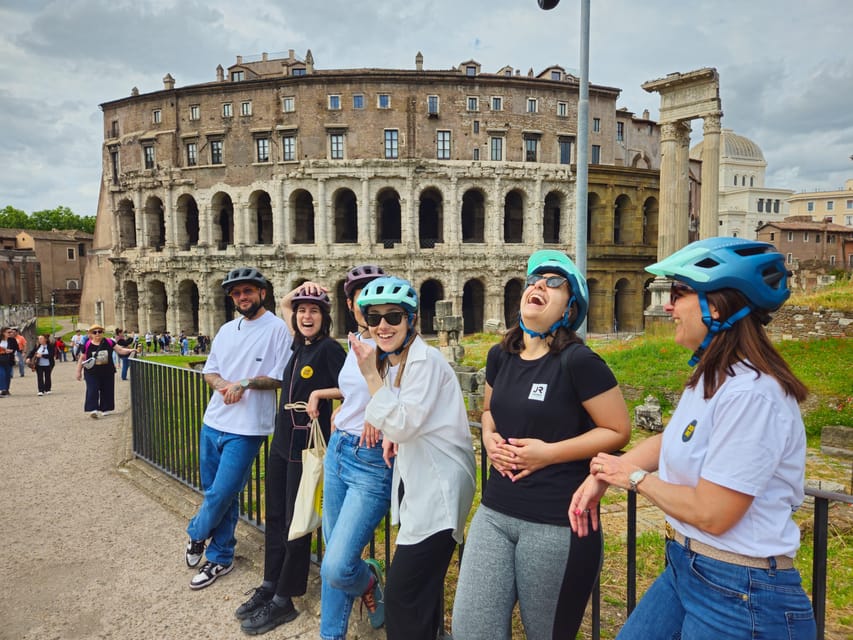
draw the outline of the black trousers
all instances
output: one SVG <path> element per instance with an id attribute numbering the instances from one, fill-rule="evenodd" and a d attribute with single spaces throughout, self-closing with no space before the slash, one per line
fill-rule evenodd
<path id="1" fill-rule="evenodd" d="M 302 463 L 290 461 L 278 446 L 270 448 L 267 465 L 266 480 L 265 556 L 264 581 L 274 583 L 276 595 L 281 597 L 300 596 L 306 594 L 310 563 L 310 547 L 311 535 L 307 535 L 292 541 L 287 540 L 302 471 Z"/>
<path id="2" fill-rule="evenodd" d="M 52 366 L 40 366 L 39 364 L 36 368 L 37 383 L 39 392 L 47 392 L 52 390 L 52 380 L 51 376 L 52 370 Z"/>
<path id="3" fill-rule="evenodd" d="M 451 529 L 437 533 L 414 545 L 398 545 L 387 575 L 385 594 L 385 618 L 387 640 L 434 640 L 443 623 L 441 602 L 445 577 L 456 543 L 453 539 Z"/>

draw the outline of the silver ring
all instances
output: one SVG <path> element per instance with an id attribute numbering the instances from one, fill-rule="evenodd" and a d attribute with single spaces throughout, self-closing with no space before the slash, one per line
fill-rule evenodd
<path id="1" fill-rule="evenodd" d="M 590 511 L 590 509 L 584 509 L 583 513 L 584 512 L 585 513 L 589 513 Z"/>

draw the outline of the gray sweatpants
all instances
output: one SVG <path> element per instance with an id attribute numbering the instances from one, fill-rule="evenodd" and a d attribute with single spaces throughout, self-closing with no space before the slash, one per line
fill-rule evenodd
<path id="1" fill-rule="evenodd" d="M 556 611 L 569 555 L 571 536 L 570 527 L 529 522 L 505 515 L 480 505 L 473 518 L 465 545 L 453 610 L 452 634 L 455 640 L 510 640 L 512 611 L 517 600 L 527 640 L 551 640 Z"/>

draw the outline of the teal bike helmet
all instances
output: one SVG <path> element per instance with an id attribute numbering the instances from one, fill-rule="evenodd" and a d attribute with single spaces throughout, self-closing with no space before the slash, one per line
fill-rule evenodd
<path id="1" fill-rule="evenodd" d="M 395 277 L 385 276 L 370 281 L 362 290 L 357 302 L 362 312 L 366 314 L 366 309 L 372 305 L 385 304 L 396 304 L 408 311 L 410 316 L 417 312 L 418 306 L 418 297 L 416 292 L 408 281 Z"/>
<path id="2" fill-rule="evenodd" d="M 565 254 L 556 250 L 541 250 L 532 254 L 528 260 L 527 269 L 527 275 L 539 274 L 548 272 L 560 274 L 567 278 L 571 295 L 565 312 L 562 318 L 555 323 L 544 333 L 535 332 L 526 328 L 520 319 L 520 326 L 524 332 L 534 337 L 543 338 L 557 330 L 560 326 L 564 326 L 573 331 L 581 326 L 587 315 L 589 304 L 589 293 L 586 279 L 570 258 Z M 571 307 L 574 302 L 577 307 L 577 315 L 570 323 L 569 316 Z"/>
<path id="3" fill-rule="evenodd" d="M 732 237 L 716 237 L 693 242 L 666 258 L 646 268 L 650 273 L 683 282 L 697 292 L 703 316 L 703 323 L 710 329 L 704 340 L 689 363 L 695 365 L 716 333 L 730 329 L 734 323 L 755 311 L 765 325 L 770 320 L 769 313 L 780 308 L 790 295 L 787 283 L 790 274 L 785 265 L 785 258 L 773 245 L 765 242 Z M 723 321 L 715 320 L 711 317 L 706 294 L 720 289 L 735 289 L 748 300 L 748 305 Z"/>

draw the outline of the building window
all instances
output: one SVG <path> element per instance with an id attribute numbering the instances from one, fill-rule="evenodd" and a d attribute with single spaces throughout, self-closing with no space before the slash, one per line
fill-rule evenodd
<path id="1" fill-rule="evenodd" d="M 624 122 L 617 122 L 617 128 L 616 139 L 619 143 L 624 141 Z"/>
<path id="2" fill-rule="evenodd" d="M 738 177 L 736 174 L 734 177 L 734 186 L 737 186 L 738 182 Z"/>
<path id="3" fill-rule="evenodd" d="M 111 122 L 110 137 L 115 138 L 119 136 L 119 120 L 114 120 Z M 847 207 L 850 208 L 852 207 Z"/>
<path id="4" fill-rule="evenodd" d="M 85 244 L 83 243 L 78 243 L 77 250 L 78 257 L 82 258 L 86 256 Z"/>
<path id="5" fill-rule="evenodd" d="M 571 164 L 571 157 L 572 141 L 569 139 L 561 139 L 558 141 L 559 147 L 559 164 Z"/>
<path id="6" fill-rule="evenodd" d="M 469 96 L 467 99 L 467 109 L 470 113 L 470 111 L 479 111 L 479 104 L 478 97 Z"/>
<path id="7" fill-rule="evenodd" d="M 538 162 L 538 138 L 533 138 L 529 137 L 524 139 L 525 149 L 525 161 L 532 162 Z"/>
<path id="8" fill-rule="evenodd" d="M 741 180 L 741 186 L 745 186 L 746 180 L 746 176 L 744 175 Z"/>
<path id="9" fill-rule="evenodd" d="M 807 211 L 809 212 L 813 212 L 815 207 L 814 206 L 814 202 L 812 201 L 808 201 L 807 204 Z"/>
<path id="10" fill-rule="evenodd" d="M 474 120 L 476 121 L 473 121 L 473 132 L 474 134 L 478 134 L 480 129 L 480 124 L 478 120 Z"/>
<path id="11" fill-rule="evenodd" d="M 472 160 L 477 161 L 481 160 L 480 159 L 480 151 L 479 147 L 474 147 L 473 152 Z"/>
<path id="12" fill-rule="evenodd" d="M 803 233 L 803 243 L 808 243 L 809 241 L 809 232 L 805 231 Z"/>
<path id="13" fill-rule="evenodd" d="M 223 164 L 223 140 L 215 140 L 210 142 L 211 164 Z"/>
<path id="14" fill-rule="evenodd" d="M 160 124 L 162 120 L 162 111 L 159 109 L 155 109 L 152 113 L 152 120 L 154 124 Z"/>
<path id="15" fill-rule="evenodd" d="M 787 241 L 789 242 L 793 242 L 794 238 L 794 234 L 792 231 L 788 231 L 790 232 L 787 232 Z"/>
<path id="16" fill-rule="evenodd" d="M 436 157 L 440 160 L 449 160 L 451 156 L 451 131 L 438 131 L 436 135 L 437 153 Z"/>
<path id="17" fill-rule="evenodd" d="M 792 253 L 787 253 L 786 261 L 788 265 L 793 263 L 793 257 Z"/>
<path id="18" fill-rule="evenodd" d="M 336 133 L 334 134 L 330 134 L 329 138 L 330 150 L 330 158 L 338 160 L 344 159 L 344 134 L 340 133 Z"/>
<path id="19" fill-rule="evenodd" d="M 815 234 L 815 243 L 817 244 L 821 243 L 821 235 L 819 232 Z"/>
<path id="20" fill-rule="evenodd" d="M 305 67 L 296 67 L 291 69 L 291 75 L 294 76 L 305 76 L 307 72 Z"/>
<path id="21" fill-rule="evenodd" d="M 241 116 L 252 116 L 252 105 L 251 101 L 245 101 L 241 103 Z"/>
<path id="22" fill-rule="evenodd" d="M 269 152 L 270 148 L 269 142 L 269 138 L 257 138 L 256 140 L 257 162 L 262 163 L 268 163 L 270 160 Z"/>
<path id="23" fill-rule="evenodd" d="M 764 200 L 763 198 L 759 198 L 757 202 L 757 210 L 760 214 L 764 212 Z"/>
<path id="24" fill-rule="evenodd" d="M 283 97 L 282 102 L 283 112 L 289 113 L 295 111 L 295 97 Z"/>
<path id="25" fill-rule="evenodd" d="M 834 266 L 836 263 L 836 257 L 834 254 L 829 256 L 829 262 L 830 266 Z"/>
<path id="26" fill-rule="evenodd" d="M 770 242 L 773 242 L 775 239 L 775 232 L 770 232 L 769 236 Z"/>
<path id="27" fill-rule="evenodd" d="M 359 110 L 364 109 L 364 98 L 363 94 L 354 94 L 353 97 L 353 109 Z"/>
<path id="28" fill-rule="evenodd" d="M 754 185 L 754 177 L 752 176 L 750 176 L 750 187 L 753 187 Z"/>
<path id="29" fill-rule="evenodd" d="M 241 70 L 236 70 L 231 72 L 230 77 L 231 77 L 231 81 L 236 82 L 243 81 L 245 78 L 245 72 Z"/>
<path id="30" fill-rule="evenodd" d="M 845 226 L 853 226 L 853 215 L 845 215 Z"/>
<path id="31" fill-rule="evenodd" d="M 550 76 L 551 74 L 551 80 L 557 81 L 561 81 L 562 76 L 560 71 L 552 70 Z"/>
<path id="32" fill-rule="evenodd" d="M 503 106 L 503 102 L 502 97 L 491 97 L 491 111 L 502 111 Z"/>
<path id="33" fill-rule="evenodd" d="M 222 117 L 229 118 L 233 117 L 233 112 L 232 103 L 222 103 Z"/>
<path id="34" fill-rule="evenodd" d="M 377 103 L 379 109 L 390 109 L 391 103 L 391 98 L 390 94 L 379 94 Z"/>
<path id="35" fill-rule="evenodd" d="M 527 98 L 527 113 L 538 113 L 538 100 L 535 98 Z"/>
<path id="36" fill-rule="evenodd" d="M 144 163 L 145 169 L 155 169 L 155 150 L 153 145 L 147 145 L 143 147 L 144 155 Z"/>
<path id="37" fill-rule="evenodd" d="M 846 201 L 846 209 L 851 210 L 853 210 L 853 199 L 850 199 Z"/>
<path id="38" fill-rule="evenodd" d="M 186 144 L 186 152 L 187 166 L 196 166 L 198 161 L 197 153 L 198 153 L 197 143 L 193 142 Z"/>
<path id="39" fill-rule="evenodd" d="M 835 244 L 836 238 L 836 236 L 831 234 L 827 234 L 827 244 Z"/>
<path id="40" fill-rule="evenodd" d="M 116 148 L 110 151 L 111 164 L 112 168 L 112 180 L 114 184 L 118 184 L 119 180 L 119 172 L 120 168 L 119 157 L 119 152 Z"/>
<path id="41" fill-rule="evenodd" d="M 328 110 L 340 110 L 341 106 L 340 95 L 328 95 Z"/>
<path id="42" fill-rule="evenodd" d="M 493 161 L 503 161 L 503 145 L 504 139 L 501 137 L 492 137 L 490 140 L 490 159 Z"/>
<path id="43" fill-rule="evenodd" d="M 568 117 L 568 103 L 564 102 L 557 102 L 557 113 L 558 117 Z"/>
<path id="44" fill-rule="evenodd" d="M 196 121 L 200 119 L 200 105 L 190 105 L 189 110 L 189 119 L 192 121 Z"/>
<path id="45" fill-rule="evenodd" d="M 287 162 L 296 160 L 296 136 L 292 134 L 282 136 L 283 161 Z"/>
<path id="46" fill-rule="evenodd" d="M 780 201 L 781 200 L 778 199 L 774 200 L 773 212 L 775 213 L 779 213 L 780 207 Z"/>
<path id="47" fill-rule="evenodd" d="M 76 253 L 74 248 L 67 248 L 67 260 L 71 261 L 75 260 Z"/>
<path id="48" fill-rule="evenodd" d="M 385 159 L 396 159 L 399 157 L 398 140 L 398 130 L 394 129 L 392 130 L 384 130 L 385 154 Z"/>
<path id="49" fill-rule="evenodd" d="M 471 77 L 477 76 L 476 75 L 477 70 L 476 66 L 472 65 L 468 65 L 467 67 L 466 65 L 466 76 Z"/>
<path id="50" fill-rule="evenodd" d="M 427 97 L 428 107 L 428 115 L 437 115 L 439 112 L 439 96 L 435 95 L 431 95 Z"/>
<path id="51" fill-rule="evenodd" d="M 601 145 L 591 145 L 591 158 L 590 160 L 591 164 L 600 164 L 601 160 Z"/>
<path id="52" fill-rule="evenodd" d="M 600 118 L 593 118 L 593 124 L 592 131 L 596 133 L 600 132 L 601 128 L 601 122 Z"/>
<path id="53" fill-rule="evenodd" d="M 826 210 L 829 211 L 833 211 L 834 209 L 834 201 L 831 200 L 826 202 Z"/>

